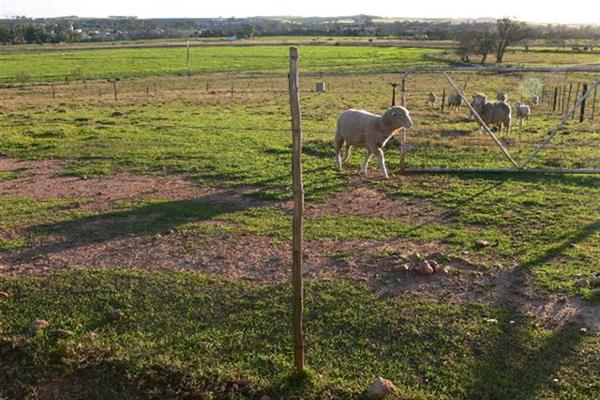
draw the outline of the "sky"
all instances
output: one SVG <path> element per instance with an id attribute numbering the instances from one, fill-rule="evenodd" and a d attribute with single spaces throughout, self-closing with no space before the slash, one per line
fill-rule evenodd
<path id="1" fill-rule="evenodd" d="M 110 15 L 121 15 L 136 16 L 140 18 L 199 17 L 234 17 L 291 15 L 296 16 L 342 16 L 364 14 L 388 17 L 427 18 L 446 18 L 511 17 L 526 21 L 539 23 L 600 24 L 600 0 L 570 0 L 566 3 L 559 0 L 536 1 L 532 0 L 459 0 L 431 1 L 421 0 L 416 1 L 404 0 L 389 1 L 379 0 L 325 0 L 300 0 L 293 2 L 278 0 L 228 0 L 224 1 L 154 0 L 0 0 L 0 17 L 26 16 L 31 17 L 51 17 L 73 15 L 84 17 L 106 17 Z"/>

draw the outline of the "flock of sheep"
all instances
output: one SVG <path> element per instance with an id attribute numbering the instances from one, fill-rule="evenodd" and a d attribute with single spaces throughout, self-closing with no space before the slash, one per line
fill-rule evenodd
<path id="1" fill-rule="evenodd" d="M 392 106 L 381 115 L 374 114 L 364 110 L 350 109 L 341 113 L 338 119 L 335 137 L 336 167 L 341 170 L 342 164 L 348 160 L 353 146 L 363 147 L 367 149 L 364 160 L 361 164 L 361 171 L 366 177 L 368 164 L 374 154 L 378 159 L 381 177 L 388 178 L 388 174 L 385 163 L 383 149 L 391 137 L 400 129 L 408 129 L 414 125 L 408 110 L 404 107 Z M 488 101 L 487 97 L 481 93 L 474 94 L 471 104 L 472 109 L 476 111 L 479 116 L 478 122 L 480 131 L 484 128 L 482 122 L 490 128 L 498 128 L 501 133 L 504 128 L 508 134 L 511 128 L 511 119 L 512 111 L 508 101 L 508 95 L 503 92 L 498 92 L 496 101 Z M 518 100 L 515 104 L 516 117 L 519 121 L 519 126 L 522 126 L 523 119 L 528 119 L 532 108 Z M 447 104 L 450 109 L 459 108 L 464 104 L 463 98 L 458 94 L 449 95 Z M 427 97 L 427 102 L 435 108 L 438 98 L 434 93 L 430 92 Z M 531 100 L 534 105 L 539 104 L 540 99 L 538 95 L 533 95 Z M 476 117 L 471 111 L 471 118 Z"/>
<path id="2" fill-rule="evenodd" d="M 486 95 L 480 93 L 474 94 L 471 105 L 478 114 L 483 122 L 490 127 L 496 127 L 500 128 L 500 133 L 504 127 L 507 133 L 510 132 L 512 111 L 510 105 L 508 105 L 508 95 L 504 92 L 497 92 L 497 101 L 493 102 L 488 101 Z M 531 113 L 531 108 L 526 104 L 520 101 L 515 102 L 516 117 L 521 128 L 524 119 L 528 119 Z M 459 108 L 465 103 L 459 94 L 449 95 L 447 104 L 450 109 Z M 432 107 L 436 106 L 438 98 L 433 92 L 429 92 L 427 99 L 428 104 Z M 536 105 L 539 104 L 540 99 L 538 95 L 534 95 L 531 99 L 532 103 Z M 483 128 L 480 123 L 480 130 Z M 471 119 L 475 116 L 471 114 Z"/>

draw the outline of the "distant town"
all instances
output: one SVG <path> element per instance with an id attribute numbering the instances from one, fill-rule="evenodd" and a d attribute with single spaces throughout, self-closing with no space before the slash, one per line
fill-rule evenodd
<path id="1" fill-rule="evenodd" d="M 455 40 L 466 34 L 476 32 L 480 33 L 493 30 L 496 25 L 496 20 L 487 18 L 475 19 L 432 19 L 382 18 L 375 16 L 360 15 L 345 17 L 323 17 L 307 18 L 285 17 L 217 18 L 138 19 L 134 16 L 113 16 L 106 18 L 83 18 L 72 16 L 57 18 L 35 18 L 18 17 L 0 20 L 0 44 L 23 44 L 77 42 L 90 42 L 201 37 L 223 38 L 227 40 L 250 39 L 261 36 L 355 36 L 384 37 L 424 40 Z M 569 46 L 575 44 L 590 49 L 597 47 L 600 40 L 600 25 L 527 24 L 530 30 L 529 39 L 539 39 L 550 45 L 557 46 Z"/>

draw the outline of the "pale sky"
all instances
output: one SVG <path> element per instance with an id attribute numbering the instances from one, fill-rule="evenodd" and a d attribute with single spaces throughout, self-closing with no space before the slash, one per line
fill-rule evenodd
<path id="1" fill-rule="evenodd" d="M 72 15 L 83 17 L 105 17 L 111 15 L 129 15 L 141 18 L 167 17 L 220 17 L 277 16 L 285 15 L 304 16 L 338 16 L 363 14 L 392 17 L 429 18 L 441 18 L 514 17 L 518 19 L 533 22 L 573 23 L 600 24 L 600 0 L 571 0 L 567 1 L 555 0 L 538 1 L 528 0 L 447 0 L 443 1 L 411 0 L 386 1 L 382 0 L 346 0 L 342 1 L 298 0 L 293 3 L 279 0 L 223 0 L 219 1 L 149 0 L 0 0 L 0 16 L 7 17 L 22 15 L 30 17 L 48 17 Z"/>

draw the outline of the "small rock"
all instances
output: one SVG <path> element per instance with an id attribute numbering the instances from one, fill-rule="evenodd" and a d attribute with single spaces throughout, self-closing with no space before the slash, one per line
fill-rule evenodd
<path id="1" fill-rule="evenodd" d="M 86 336 L 86 338 L 90 340 L 94 340 L 96 339 L 98 335 L 94 332 L 89 332 Z"/>
<path id="2" fill-rule="evenodd" d="M 120 310 L 116 310 L 112 312 L 112 319 L 115 320 L 120 320 L 124 317 L 124 313 Z"/>
<path id="3" fill-rule="evenodd" d="M 559 379 L 558 378 L 554 378 L 552 381 L 555 383 L 558 383 L 559 381 Z"/>
<path id="4" fill-rule="evenodd" d="M 262 395 L 264 396 L 261 396 L 260 400 L 272 400 L 272 398 L 271 397 L 267 395 Z"/>
<path id="5" fill-rule="evenodd" d="M 2 300 L 6 300 L 10 297 L 9 293 L 5 292 L 0 292 L 0 301 Z"/>
<path id="6" fill-rule="evenodd" d="M 410 268 L 408 264 L 404 264 L 400 265 L 394 265 L 390 270 L 393 272 L 407 272 L 411 269 Z"/>
<path id="7" fill-rule="evenodd" d="M 516 323 L 515 322 L 514 320 L 510 320 L 509 323 L 510 324 L 512 325 Z"/>
<path id="8" fill-rule="evenodd" d="M 422 275 L 432 275 L 435 273 L 435 269 L 429 262 L 425 260 L 426 261 L 421 262 L 416 269 L 416 273 L 417 272 Z"/>
<path id="9" fill-rule="evenodd" d="M 48 328 L 49 324 L 47 321 L 43 320 L 35 320 L 31 325 L 31 329 L 34 331 L 40 331 L 45 329 Z"/>
<path id="10" fill-rule="evenodd" d="M 125 115 L 121 112 L 117 111 L 114 112 L 110 115 L 113 117 L 121 117 Z"/>
<path id="11" fill-rule="evenodd" d="M 434 269 L 434 273 L 437 273 L 441 269 L 437 261 L 433 260 L 428 260 L 429 265 Z"/>
<path id="12" fill-rule="evenodd" d="M 74 332 L 70 330 L 66 329 L 59 328 L 59 329 L 54 330 L 53 333 L 58 336 L 64 337 L 68 337 L 74 335 Z"/>
<path id="13" fill-rule="evenodd" d="M 480 248 L 490 247 L 490 242 L 486 241 L 487 240 L 482 240 L 480 239 L 475 241 L 475 245 Z"/>
<path id="14" fill-rule="evenodd" d="M 377 377 L 373 382 L 370 387 L 366 391 L 366 399 L 371 400 L 379 400 L 384 399 L 388 395 L 396 391 L 396 388 L 392 382 L 388 380 L 381 377 Z"/>
<path id="15" fill-rule="evenodd" d="M 497 319 L 493 318 L 485 318 L 484 321 L 488 323 L 496 324 L 498 323 Z"/>
<path id="16" fill-rule="evenodd" d="M 587 328 L 583 327 L 581 329 L 580 327 L 580 331 L 582 334 L 586 334 L 588 332 Z"/>

